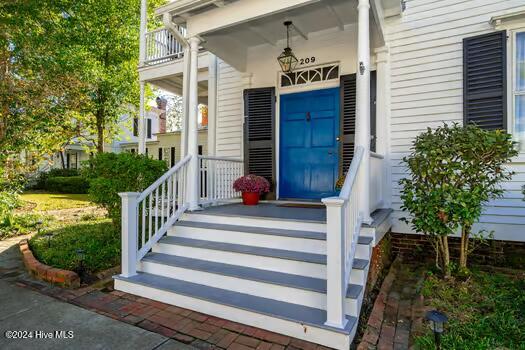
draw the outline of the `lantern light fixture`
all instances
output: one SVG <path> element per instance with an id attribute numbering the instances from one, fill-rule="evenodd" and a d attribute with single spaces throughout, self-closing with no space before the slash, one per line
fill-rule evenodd
<path id="1" fill-rule="evenodd" d="M 445 325 L 448 321 L 448 317 L 443 313 L 436 310 L 426 312 L 426 320 L 429 321 L 430 326 L 434 334 L 435 339 L 435 343 L 436 349 L 441 350 L 441 335 L 444 331 Z"/>
<path id="2" fill-rule="evenodd" d="M 283 72 L 285 73 L 289 73 L 293 71 L 297 65 L 298 60 L 290 47 L 289 42 L 290 26 L 293 25 L 292 21 L 286 21 L 283 23 L 286 27 L 287 33 L 287 45 L 283 52 L 279 55 L 277 59 L 280 65 Z"/>

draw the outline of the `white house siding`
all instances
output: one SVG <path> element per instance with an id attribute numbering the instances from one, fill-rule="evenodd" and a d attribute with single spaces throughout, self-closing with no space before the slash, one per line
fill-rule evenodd
<path id="1" fill-rule="evenodd" d="M 490 32 L 495 30 L 489 23 L 490 17 L 525 10 L 524 0 L 411 0 L 406 2 L 406 9 L 400 17 L 388 19 L 386 37 L 390 47 L 391 57 L 391 144 L 393 203 L 396 219 L 405 215 L 400 211 L 399 182 L 406 170 L 401 164 L 401 159 L 406 155 L 415 136 L 429 127 L 436 127 L 445 122 L 463 122 L 462 87 L 463 82 L 462 57 L 462 38 L 469 37 Z M 504 198 L 490 203 L 487 207 L 481 220 L 482 228 L 495 231 L 495 238 L 509 240 L 525 240 L 525 205 L 520 189 L 525 182 L 525 156 L 523 155 L 508 166 L 517 173 L 512 181 L 503 184 L 505 191 Z M 395 219 L 393 232 L 411 232 L 407 226 Z"/>
<path id="2" fill-rule="evenodd" d="M 242 158 L 243 126 L 243 112 L 242 93 L 246 85 L 244 75 L 233 68 L 223 61 L 219 59 L 218 67 L 217 82 L 218 87 L 217 92 L 216 136 L 216 152 L 217 156 Z"/>

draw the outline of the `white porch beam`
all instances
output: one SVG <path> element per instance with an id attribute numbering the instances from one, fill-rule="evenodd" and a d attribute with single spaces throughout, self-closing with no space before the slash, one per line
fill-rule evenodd
<path id="1" fill-rule="evenodd" d="M 147 0 L 141 0 L 140 19 L 140 23 L 139 36 L 140 34 L 139 43 L 139 67 L 144 65 L 146 58 L 146 41 L 147 19 Z"/>
<path id="2" fill-rule="evenodd" d="M 139 109 L 138 132 L 138 154 L 145 154 L 146 142 L 146 133 L 145 126 L 146 128 L 145 117 L 145 82 L 141 80 L 140 85 L 140 96 Z"/>
<path id="3" fill-rule="evenodd" d="M 288 20 L 292 21 L 292 26 L 294 31 L 301 36 L 304 40 L 308 40 L 308 37 L 306 33 L 300 28 L 304 28 L 299 21 L 295 18 L 291 17 L 287 17 L 287 21 Z"/>
<path id="4" fill-rule="evenodd" d="M 385 32 L 384 10 L 382 5 L 381 0 L 370 0 L 372 12 L 378 29 L 379 38 L 382 44 L 386 43 L 385 42 L 384 34 Z"/>
<path id="5" fill-rule="evenodd" d="M 249 29 L 249 30 L 264 41 L 268 44 L 275 47 L 276 45 L 276 41 L 269 38 L 263 30 L 262 30 L 258 27 L 254 26 L 250 26 Z"/>
<path id="6" fill-rule="evenodd" d="M 228 27 L 234 26 L 238 24 L 250 21 L 254 19 L 264 17 L 276 13 L 280 13 L 298 7 L 311 3 L 317 2 L 320 0 L 245 0 L 238 1 L 223 7 L 213 9 L 197 15 L 190 17 L 187 22 L 188 35 L 192 36 L 204 34 Z"/>
<path id="7" fill-rule="evenodd" d="M 364 223 L 370 224 L 372 221 L 370 214 L 370 144 L 371 140 L 370 125 L 370 27 L 369 20 L 370 0 L 359 0 L 358 7 L 358 18 L 357 71 L 356 88 L 357 92 L 356 105 L 356 132 L 355 139 L 356 146 L 363 146 L 364 152 L 361 165 L 359 169 L 360 174 L 358 187 L 359 191 L 359 205 Z"/>
<path id="8" fill-rule="evenodd" d="M 338 29 L 341 31 L 344 31 L 344 24 L 342 20 L 333 7 L 333 6 L 327 3 L 326 6 L 326 8 L 335 19 L 338 25 Z"/>
<path id="9" fill-rule="evenodd" d="M 191 157 L 188 168 L 188 194 L 189 210 L 198 210 L 199 192 L 198 145 L 198 52 L 201 40 L 196 37 L 192 37 L 188 40 L 190 49 L 189 82 L 189 89 L 188 93 L 189 97 L 188 102 L 188 125 L 187 129 L 188 133 L 188 153 Z"/>

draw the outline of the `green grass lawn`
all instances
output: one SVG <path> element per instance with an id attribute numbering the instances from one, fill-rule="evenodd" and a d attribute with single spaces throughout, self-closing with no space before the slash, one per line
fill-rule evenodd
<path id="1" fill-rule="evenodd" d="M 24 206 L 30 207 L 34 211 L 41 211 L 56 210 L 87 207 L 95 205 L 90 202 L 87 194 L 67 194 L 51 193 L 29 192 L 21 194 L 21 200 L 28 204 Z M 36 207 L 32 207 L 36 205 Z"/>
<path id="2" fill-rule="evenodd" d="M 71 223 L 58 227 L 51 228 L 36 235 L 30 240 L 30 246 L 36 258 L 40 261 L 48 265 L 59 268 L 71 270 L 77 270 L 79 263 L 79 259 L 77 255 L 77 249 L 83 249 L 85 256 L 83 264 L 86 270 L 90 273 L 96 272 L 113 267 L 119 264 L 120 260 L 120 232 L 117 231 L 108 219 L 91 219 L 78 223 Z M 51 238 L 46 236 L 47 233 L 52 234 Z"/>
<path id="3" fill-rule="evenodd" d="M 442 339 L 442 349 L 525 349 L 525 272 L 518 274 L 504 274 L 500 272 L 486 272 L 474 270 L 469 278 L 464 281 L 453 279 L 446 281 L 430 275 L 425 281 L 422 291 L 428 305 L 448 315 L 449 321 Z M 419 349 L 434 349 L 433 334 L 426 328 L 426 334 L 415 339 Z"/>

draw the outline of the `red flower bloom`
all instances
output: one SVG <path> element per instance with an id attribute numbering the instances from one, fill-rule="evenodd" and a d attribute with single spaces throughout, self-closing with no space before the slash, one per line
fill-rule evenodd
<path id="1" fill-rule="evenodd" d="M 243 192 L 264 193 L 269 192 L 270 188 L 269 182 L 265 178 L 252 174 L 248 174 L 250 175 L 243 176 L 237 179 L 233 184 L 233 188 L 237 191 Z"/>

